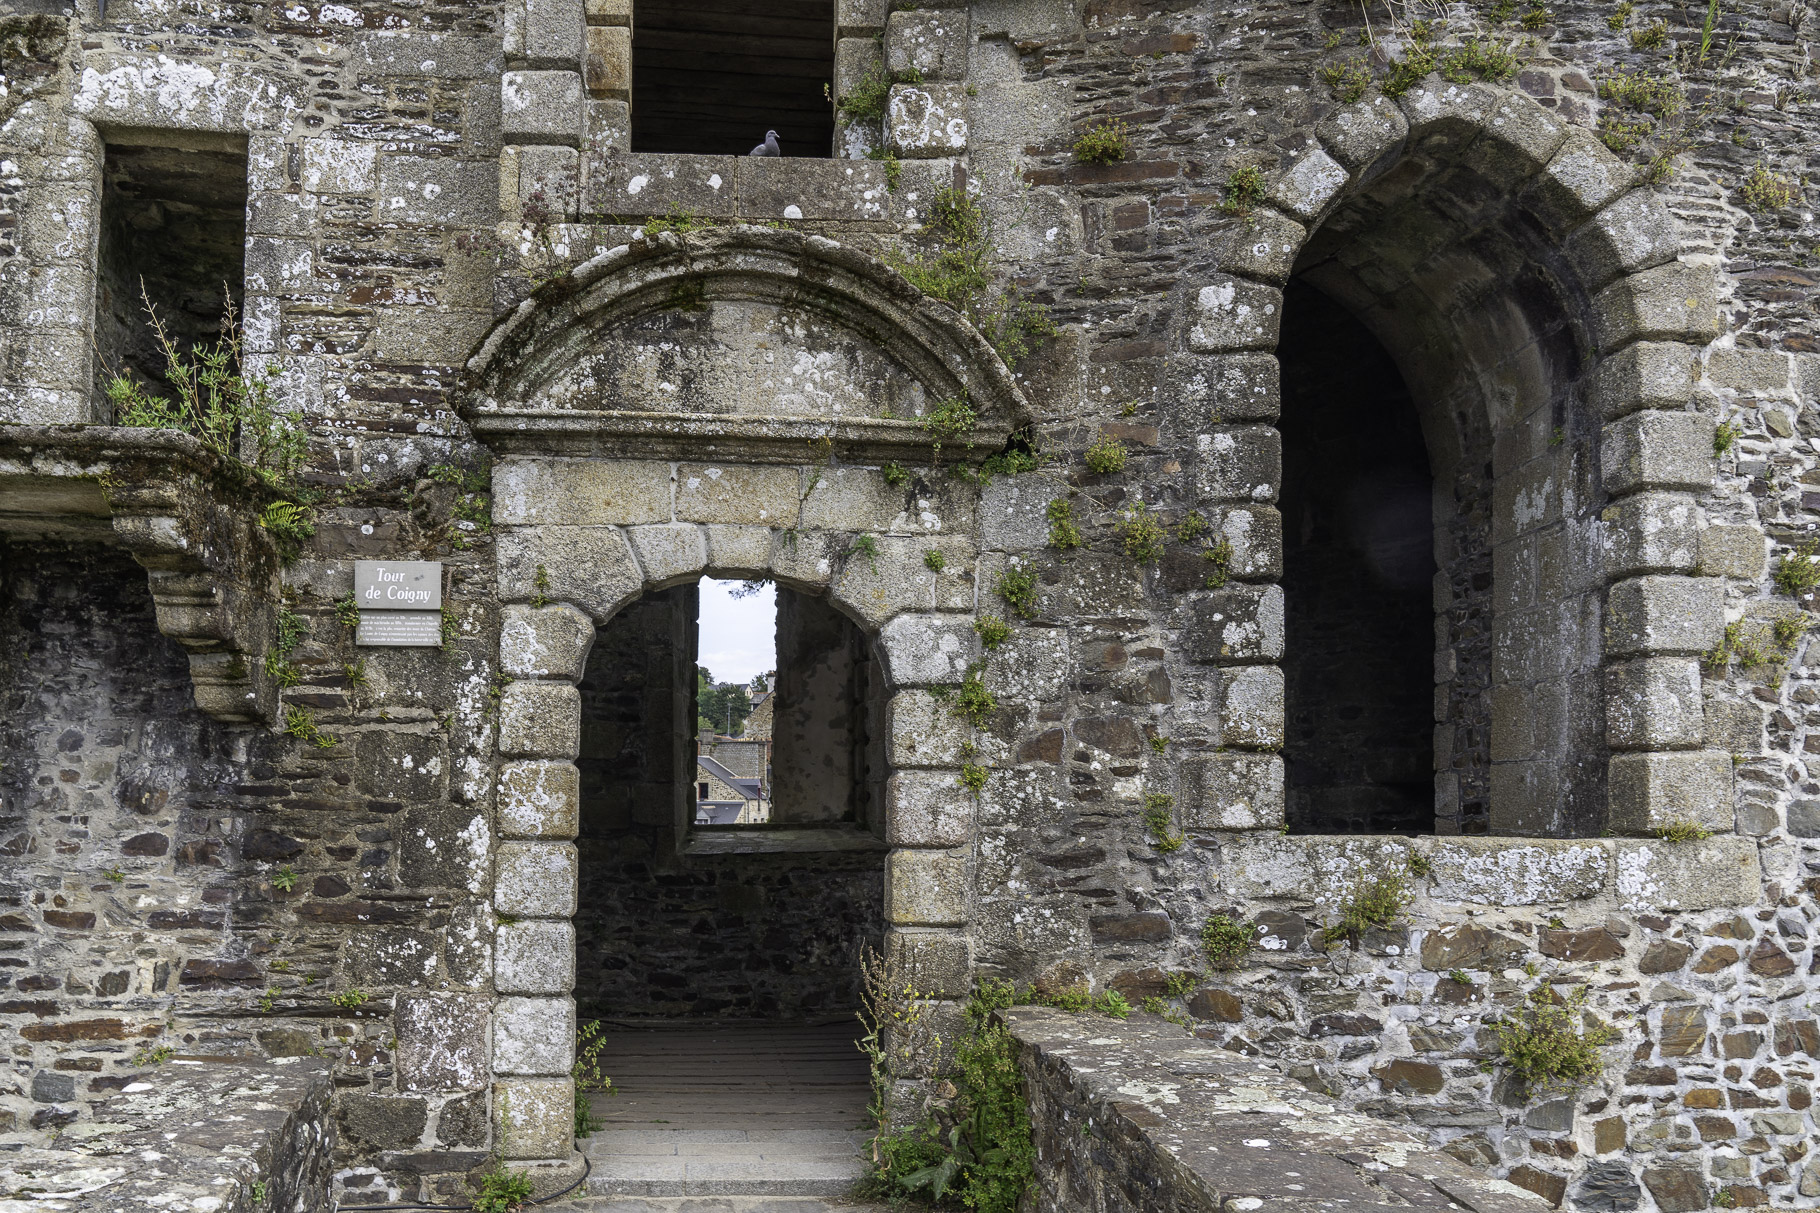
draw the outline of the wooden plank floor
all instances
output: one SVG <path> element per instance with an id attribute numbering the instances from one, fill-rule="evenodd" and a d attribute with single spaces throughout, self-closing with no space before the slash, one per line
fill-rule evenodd
<path id="1" fill-rule="evenodd" d="M 823 1025 L 782 1025 L 763 1022 L 670 1023 L 650 1025 L 608 1024 L 599 1069 L 612 1080 L 615 1093 L 594 1096 L 595 1117 L 605 1131 L 661 1127 L 680 1130 L 856 1130 L 866 1128 L 870 1094 L 866 1062 L 857 1049 L 858 1023 L 847 1020 Z"/>

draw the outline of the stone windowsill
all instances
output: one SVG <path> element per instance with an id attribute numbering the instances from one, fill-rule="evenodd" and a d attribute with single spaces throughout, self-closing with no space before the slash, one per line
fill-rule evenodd
<path id="1" fill-rule="evenodd" d="M 1657 839 L 1589 838 L 1284 835 L 1251 832 L 1219 836 L 1228 889 L 1240 898 L 1338 903 L 1361 877 L 1380 871 L 1410 872 L 1412 889 L 1429 902 L 1500 906 L 1581 904 L 1589 910 L 1626 912 L 1684 912 L 1755 904 L 1761 895 L 1762 871 L 1755 840 L 1734 835 L 1715 835 L 1703 840 L 1675 844 Z"/>
<path id="2" fill-rule="evenodd" d="M 864 830 L 852 826 L 801 827 L 731 826 L 727 827 L 692 827 L 683 853 L 689 856 L 872 851 L 883 851 L 889 848 L 883 840 Z"/>

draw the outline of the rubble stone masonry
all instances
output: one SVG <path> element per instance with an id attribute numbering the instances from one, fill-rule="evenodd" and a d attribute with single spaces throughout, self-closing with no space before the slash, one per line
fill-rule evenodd
<path id="1" fill-rule="evenodd" d="M 571 1071 L 576 1013 L 839 1014 L 860 944 L 881 937 L 951 1034 L 977 981 L 1118 990 L 1235 1053 L 1202 1078 L 1272 1066 L 1344 1135 L 1369 1118 L 1556 1208 L 1658 1212 L 1820 1205 L 1813 1094 L 1820 1064 L 1820 662 L 1810 656 L 1820 510 L 1820 73 L 1808 0 L 1703 5 L 1315 0 L 838 0 L 831 102 L 887 81 L 879 103 L 841 109 L 832 147 L 704 157 L 631 147 L 637 0 L 250 4 L 187 0 L 0 0 L 0 1041 L 0 1143 L 65 1159 L 105 1152 L 108 1101 L 169 1081 L 188 1108 L 216 1089 L 184 1059 L 245 1065 L 265 1173 L 220 1177 L 219 1208 L 253 1209 L 256 1183 L 342 1204 L 468 1199 L 467 1177 L 497 1154 L 551 1192 L 576 1178 Z M 826 601 L 866 634 L 885 683 L 863 766 L 882 764 L 883 811 L 782 855 L 700 854 L 676 805 L 693 717 L 679 648 L 609 695 L 587 677 L 596 637 L 701 576 L 771 580 Z M 129 333 L 133 284 L 206 316 L 232 252 L 215 208 L 184 201 L 245 163 L 239 312 L 248 368 L 307 431 L 308 538 L 284 552 L 266 512 L 277 491 L 187 437 L 120 427 L 100 383 L 149 347 Z M 1053 1194 L 1144 1171 L 1130 1134 L 1169 1132 L 1170 1101 L 1148 1098 L 1103 1160 L 1063 1148 L 1056 1109 L 1112 1097 L 1066 1061 L 1070 1032 L 1035 1011 L 1027 1062 Z M 1614 1029 L 1600 1079 L 1571 1090 L 1528 1089 L 1500 1062 L 1495 1024 L 1530 998 L 1584 991 L 1587 1016 Z M 444 646 L 358 649 L 343 609 L 357 558 L 443 562 Z M 1007 290 L 1054 321 L 1020 356 L 989 308 L 970 319 L 910 283 L 957 197 L 979 207 L 988 302 Z M 1370 451 L 1421 441 L 1430 507 L 1379 518 Z M 1369 882 L 1390 873 L 1410 890 L 1403 913 L 1346 937 L 1327 930 Z M 1295 445 L 1349 405 L 1388 412 L 1354 456 Z M 1232 970 L 1211 965 L 1200 932 L 1214 914 L 1242 923 L 1255 944 Z M 1168 1026 L 1141 1010 L 1106 1057 L 1134 1064 Z M 1350 317 L 1331 342 L 1283 312 L 1316 295 Z M 991 454 L 1038 449 L 1036 472 L 955 474 Z M 1433 685 L 1432 732 L 1379 741 Z M 1383 595 L 1370 574 L 1394 549 L 1419 580 Z M 1362 654 L 1345 629 L 1376 617 L 1397 649 Z M 1397 665 L 1395 710 L 1373 718 L 1374 670 Z M 68 1198 L 134 1208 L 122 1175 Z M 970 675 L 992 699 L 976 729 L 955 698 Z M 644 720 L 636 764 L 599 748 Z M 1124 143 L 1100 163 L 1076 154 L 1091 130 Z M 599 818 L 606 778 L 646 781 Z M 43 1179 L 0 1168 L 0 1205 Z M 1083 543 L 1058 542 L 1053 503 L 1066 503 Z"/>

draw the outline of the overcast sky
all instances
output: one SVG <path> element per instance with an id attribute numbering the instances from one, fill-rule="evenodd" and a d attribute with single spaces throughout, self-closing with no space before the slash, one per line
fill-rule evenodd
<path id="1" fill-rule="evenodd" d="M 775 649 L 776 606 L 774 585 L 766 582 L 756 594 L 735 600 L 730 593 L 741 586 L 741 582 L 704 579 L 700 582 L 699 609 L 698 663 L 708 669 L 716 682 L 749 683 L 754 676 L 772 671 L 776 666 Z"/>

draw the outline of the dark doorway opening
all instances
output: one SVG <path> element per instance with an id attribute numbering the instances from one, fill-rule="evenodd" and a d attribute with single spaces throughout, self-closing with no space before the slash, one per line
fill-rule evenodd
<path id="1" fill-rule="evenodd" d="M 724 644 L 702 645 L 704 583 L 645 594 L 597 630 L 581 684 L 581 822 L 575 994 L 579 1021 L 601 1023 L 599 1063 L 619 1093 L 592 1098 L 595 1129 L 582 1142 L 596 1176 L 644 1196 L 699 1194 L 709 1180 L 744 1195 L 834 1194 L 860 1179 L 869 1077 L 856 1043 L 862 957 L 883 943 L 883 878 L 882 767 L 866 768 L 873 738 L 863 688 L 870 686 L 871 642 L 827 601 L 777 587 L 775 612 L 776 680 L 701 676 L 708 660 L 745 674 Z M 774 735 L 779 752 L 774 816 L 744 825 L 702 823 L 706 806 L 770 782 L 738 771 L 764 771 Z M 744 716 L 703 700 L 703 683 L 715 694 L 751 692 Z"/>
<path id="2" fill-rule="evenodd" d="M 176 350 L 187 356 L 195 344 L 211 347 L 221 338 L 227 312 L 243 313 L 248 158 L 240 151 L 109 145 L 104 156 L 96 304 L 96 388 L 99 401 L 112 374 L 125 374 L 149 386 L 154 393 L 167 394 L 166 363 L 147 313 L 148 300 Z"/>
<path id="3" fill-rule="evenodd" d="M 647 594 L 598 630 L 581 683 L 581 892 L 577 918 L 577 1001 L 583 1017 L 733 1019 L 808 1022 L 847 1017 L 858 1007 L 861 952 L 882 942 L 883 865 L 881 765 L 873 779 L 862 764 L 874 744 L 865 709 L 844 696 L 866 677 L 843 658 L 870 656 L 866 637 L 822 599 L 778 589 L 777 798 L 765 823 L 738 827 L 701 824 L 701 785 L 738 760 L 730 749 L 746 742 L 700 733 L 697 654 L 699 587 L 693 584 Z M 831 695 L 792 696 L 801 679 L 824 671 Z M 751 744 L 766 745 L 753 718 L 747 717 Z M 703 764 L 704 747 L 718 746 L 721 760 Z"/>
<path id="4" fill-rule="evenodd" d="M 632 150 L 700 154 L 744 154 L 763 141 L 768 129 L 777 131 L 784 156 L 828 157 L 832 153 L 834 114 L 826 90 L 833 80 L 834 0 L 777 0 L 761 6 L 740 0 L 636 0 L 633 27 Z"/>
<path id="5" fill-rule="evenodd" d="M 1411 395 L 1390 355 L 1357 319 L 1313 287 L 1294 280 L 1286 293 L 1281 340 L 1283 475 L 1287 814 L 1291 830 L 1306 833 L 1421 833 L 1434 829 L 1433 720 L 1435 649 L 1433 483 L 1426 443 Z"/>

